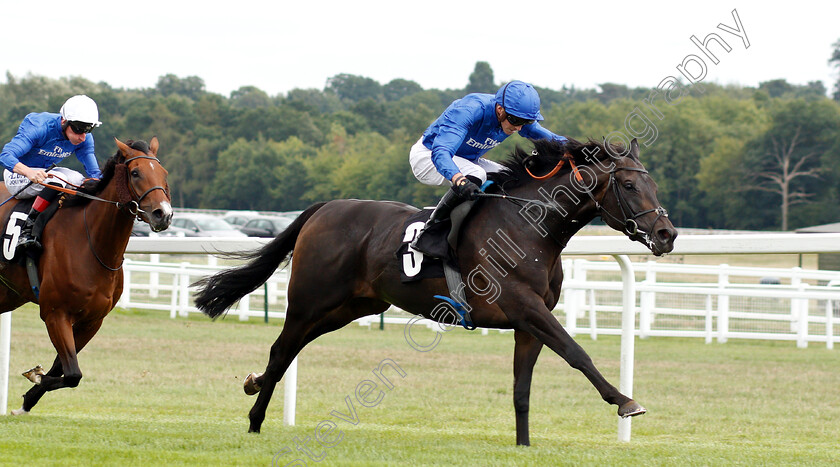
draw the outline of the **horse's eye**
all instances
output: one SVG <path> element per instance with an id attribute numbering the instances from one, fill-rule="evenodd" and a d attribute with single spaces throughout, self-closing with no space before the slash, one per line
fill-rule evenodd
<path id="1" fill-rule="evenodd" d="M 131 176 L 134 178 L 138 178 L 140 175 L 139 170 L 135 169 L 134 168 L 131 172 Z"/>
<path id="2" fill-rule="evenodd" d="M 635 189 L 634 184 L 630 181 L 625 181 L 623 185 L 625 189 L 629 190 L 633 190 Z"/>

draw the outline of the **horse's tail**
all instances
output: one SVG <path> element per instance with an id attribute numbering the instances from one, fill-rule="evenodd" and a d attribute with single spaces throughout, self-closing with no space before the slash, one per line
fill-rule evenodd
<path id="1" fill-rule="evenodd" d="M 200 280 L 193 285 L 201 287 L 199 291 L 195 296 L 195 303 L 198 309 L 212 318 L 216 318 L 233 305 L 236 301 L 253 291 L 269 279 L 276 269 L 291 256 L 298 236 L 303 226 L 313 214 L 327 203 L 323 202 L 312 205 L 302 213 L 282 232 L 272 241 L 255 251 L 238 254 L 231 256 L 241 259 L 250 259 L 251 261 L 244 265 L 226 270 Z"/>

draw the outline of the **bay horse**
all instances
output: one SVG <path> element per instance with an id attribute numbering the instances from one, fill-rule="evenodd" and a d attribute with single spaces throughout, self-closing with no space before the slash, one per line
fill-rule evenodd
<path id="1" fill-rule="evenodd" d="M 566 145 L 537 140 L 530 155 L 518 147 L 499 173 L 490 175 L 494 183 L 472 208 L 459 235 L 457 257 L 464 280 L 474 326 L 514 329 L 514 401 L 517 445 L 529 445 L 528 416 L 532 371 L 544 344 L 585 375 L 607 403 L 618 405 L 618 416 L 635 416 L 647 411 L 639 403 L 622 394 L 602 376 L 584 350 L 568 334 L 551 312 L 559 298 L 563 276 L 560 254 L 571 236 L 599 215 L 610 226 L 647 246 L 657 256 L 672 251 L 677 232 L 656 197 L 657 186 L 639 160 L 639 146 L 634 138 L 628 147 L 570 140 Z M 444 278 L 402 283 L 401 268 L 394 255 L 404 240 L 402 226 L 418 209 L 401 203 L 357 200 L 336 200 L 310 206 L 284 232 L 258 250 L 239 254 L 250 262 L 199 280 L 195 304 L 213 319 L 267 280 L 281 263 L 291 257 L 292 268 L 287 291 L 288 303 L 283 329 L 271 350 L 264 374 L 250 374 L 245 383 L 245 393 L 260 393 L 249 414 L 249 432 L 259 432 L 275 386 L 299 351 L 318 336 L 338 329 L 363 316 L 381 313 L 392 304 L 414 314 L 452 325 L 451 314 L 439 313 L 437 295 L 449 295 Z"/>
<path id="2" fill-rule="evenodd" d="M 0 313 L 13 310 L 28 302 L 37 303 L 51 341 L 57 353 L 53 366 L 45 373 L 39 366 L 23 374 L 36 384 L 24 394 L 22 408 L 12 411 L 13 415 L 27 414 L 46 392 L 66 387 L 77 387 L 82 377 L 77 355 L 97 332 L 106 316 L 113 309 L 121 295 L 123 286 L 123 257 L 129 240 L 135 217 L 147 222 L 154 231 L 161 231 L 169 226 L 173 213 L 166 172 L 157 157 L 159 142 L 155 136 L 150 143 L 140 141 L 123 143 L 115 138 L 119 151 L 103 165 L 101 180 L 89 180 L 72 196 L 64 195 L 59 208 L 43 230 L 42 239 L 43 249 L 38 260 L 40 291 L 37 297 L 31 287 L 25 265 L 14 262 L 3 263 L 0 272 Z M 7 219 L 17 200 L 0 208 L 0 219 Z M 3 246 L 13 251 L 18 239 L 16 234 Z M 4 185 L 0 189 L 0 196 L 9 194 Z"/>

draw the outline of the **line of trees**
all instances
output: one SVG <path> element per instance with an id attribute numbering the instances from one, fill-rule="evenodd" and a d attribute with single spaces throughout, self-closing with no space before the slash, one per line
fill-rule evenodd
<path id="1" fill-rule="evenodd" d="M 286 211 L 300 209 L 315 201 L 347 197 L 396 200 L 417 205 L 435 204 L 443 189 L 422 185 L 411 175 L 407 160 L 409 148 L 449 103 L 469 92 L 495 92 L 499 85 L 488 62 L 478 62 L 463 89 L 445 90 L 425 89 L 411 80 L 397 79 L 383 85 L 367 77 L 343 74 L 330 78 L 323 89 L 298 89 L 273 97 L 256 87 L 244 85 L 227 97 L 206 91 L 201 77 L 161 76 L 153 89 L 118 89 L 78 77 L 54 79 L 41 76 L 7 77 L 0 87 L 0 145 L 12 139 L 23 116 L 32 111 L 57 111 L 67 96 L 85 92 L 99 104 L 103 126 L 96 130 L 97 156 L 102 162 L 116 151 L 111 138 L 148 140 L 155 134 L 161 141 L 161 158 L 169 172 L 174 204 L 179 207 Z M 678 227 L 749 229 L 788 229 L 840 220 L 840 104 L 840 81 L 831 100 L 821 81 L 801 86 L 774 79 L 754 88 L 703 83 L 703 92 L 689 88 L 677 105 L 657 105 L 656 138 L 643 148 L 642 159 L 659 185 L 659 197 Z M 547 129 L 579 139 L 600 138 L 626 126 L 628 115 L 650 103 L 651 90 L 604 82 L 598 89 L 539 89 Z M 504 159 L 514 146 L 530 144 L 522 138 L 512 137 L 487 155 L 492 159 Z M 840 40 L 829 62 L 840 69 Z"/>

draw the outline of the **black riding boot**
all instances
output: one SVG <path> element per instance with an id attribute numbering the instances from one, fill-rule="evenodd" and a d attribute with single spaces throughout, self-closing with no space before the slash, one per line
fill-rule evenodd
<path id="1" fill-rule="evenodd" d="M 437 257 L 445 257 L 448 246 L 443 238 L 444 245 L 435 244 L 428 235 L 424 236 L 425 231 L 432 229 L 438 224 L 449 219 L 450 214 L 452 210 L 464 201 L 453 189 L 449 189 L 442 197 L 423 228 L 409 245 L 413 249 L 422 253 L 428 256 Z"/>
<path id="2" fill-rule="evenodd" d="M 25 222 L 21 230 L 19 240 L 17 247 L 18 249 L 29 250 L 29 249 L 40 250 L 42 247 L 39 237 L 33 234 L 33 229 L 40 214 L 51 204 L 54 199 L 58 196 L 59 192 L 55 190 L 47 188 L 42 191 L 36 198 Z"/>

